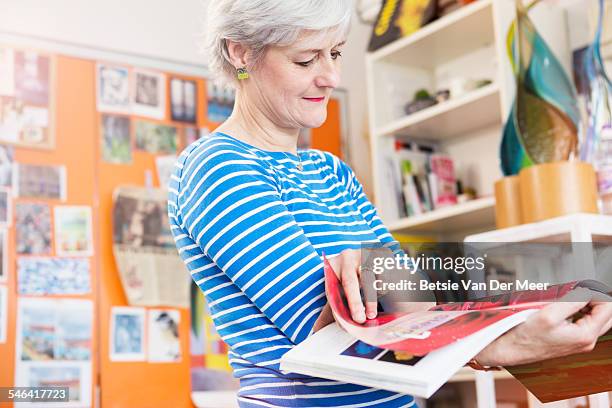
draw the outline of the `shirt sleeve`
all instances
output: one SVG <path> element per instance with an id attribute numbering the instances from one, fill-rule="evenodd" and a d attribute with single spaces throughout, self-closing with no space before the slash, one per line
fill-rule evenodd
<path id="1" fill-rule="evenodd" d="M 363 191 L 363 188 L 350 166 L 336 156 L 330 153 L 326 153 L 333 164 L 333 168 L 338 177 L 346 185 L 351 196 L 356 202 L 357 207 L 373 232 L 376 234 L 383 246 L 388 248 L 396 255 L 403 255 L 404 253 L 399 243 L 390 233 L 378 215 L 377 210 L 369 200 Z"/>
<path id="2" fill-rule="evenodd" d="M 182 227 L 200 248 L 231 280 L 283 334 L 296 344 L 302 341 L 308 336 L 326 301 L 324 287 L 323 263 L 318 254 L 282 201 L 275 173 L 258 159 L 247 152 L 239 151 L 234 147 L 202 146 L 191 153 L 183 167 L 178 198 L 178 219 Z"/>

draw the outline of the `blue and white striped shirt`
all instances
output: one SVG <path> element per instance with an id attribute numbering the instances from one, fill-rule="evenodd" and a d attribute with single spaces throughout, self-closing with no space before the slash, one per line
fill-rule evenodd
<path id="1" fill-rule="evenodd" d="M 230 348 L 229 357 L 235 375 L 241 382 L 238 400 L 241 407 L 277 406 L 282 407 L 405 407 L 414 405 L 412 396 L 279 371 L 279 361 L 283 354 L 312 334 L 313 326 L 326 302 L 324 284 L 322 252 L 331 257 L 348 248 L 358 249 L 365 242 L 377 242 L 396 250 L 400 247 L 382 223 L 351 169 L 335 155 L 315 149 L 298 150 L 298 154 L 264 151 L 218 131 L 190 145 L 180 156 L 170 183 L 169 204 L 170 223 L 177 247 L 194 280 L 205 294 L 217 331 Z M 303 171 L 296 169 L 301 158 Z"/>

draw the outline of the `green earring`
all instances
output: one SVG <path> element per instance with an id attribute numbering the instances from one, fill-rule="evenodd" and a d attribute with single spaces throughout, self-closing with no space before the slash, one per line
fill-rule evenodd
<path id="1" fill-rule="evenodd" d="M 237 74 L 238 80 L 245 80 L 249 78 L 249 74 L 246 68 L 242 67 L 244 68 L 238 68 L 237 70 Z"/>

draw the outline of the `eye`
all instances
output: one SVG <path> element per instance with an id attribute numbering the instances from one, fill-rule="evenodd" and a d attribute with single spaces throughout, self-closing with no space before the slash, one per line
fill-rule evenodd
<path id="1" fill-rule="evenodd" d="M 315 59 L 315 58 L 312 59 L 308 61 L 302 62 L 296 62 L 296 64 L 304 67 L 308 67 Z"/>
<path id="2" fill-rule="evenodd" d="M 337 58 L 342 56 L 342 53 L 339 51 L 334 51 L 331 53 L 332 59 L 336 60 Z"/>

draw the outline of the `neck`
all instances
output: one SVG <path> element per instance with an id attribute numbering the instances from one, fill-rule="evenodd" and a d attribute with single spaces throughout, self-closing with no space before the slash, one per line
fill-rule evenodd
<path id="1" fill-rule="evenodd" d="M 299 134 L 299 129 L 293 128 L 284 128 L 279 126 L 259 109 L 257 108 L 256 104 L 247 102 L 246 98 L 242 97 L 240 91 L 237 91 L 235 106 L 231 115 L 217 130 L 229 133 L 236 138 L 254 146 L 268 151 L 289 152 L 297 155 L 297 142 Z"/>

